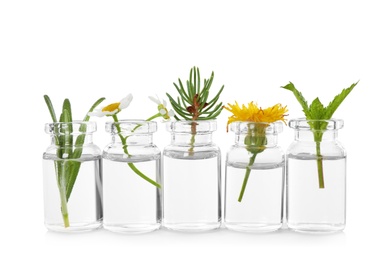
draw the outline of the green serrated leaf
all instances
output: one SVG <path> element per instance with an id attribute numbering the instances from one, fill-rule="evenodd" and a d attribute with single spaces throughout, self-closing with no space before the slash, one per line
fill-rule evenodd
<path id="1" fill-rule="evenodd" d="M 292 82 L 291 82 L 285 86 L 280 87 L 291 91 L 292 91 L 296 98 L 300 104 L 306 117 L 308 118 L 310 116 L 309 111 L 308 105 L 307 102 L 303 96 L 302 93 L 297 90 Z"/>
<path id="2" fill-rule="evenodd" d="M 307 118 L 307 119 L 316 120 L 320 120 L 325 119 L 324 117 L 325 113 L 325 109 L 323 105 L 320 101 L 319 98 L 315 98 L 309 107 L 309 115 Z"/>
<path id="3" fill-rule="evenodd" d="M 352 84 L 349 88 L 343 89 L 341 93 L 335 96 L 335 97 L 329 104 L 326 108 L 325 117 L 325 119 L 331 119 L 333 114 L 347 96 L 354 88 L 358 83 L 357 81 L 356 83 Z"/>

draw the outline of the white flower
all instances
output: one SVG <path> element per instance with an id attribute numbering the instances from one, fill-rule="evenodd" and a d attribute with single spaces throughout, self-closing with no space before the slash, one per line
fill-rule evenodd
<path id="1" fill-rule="evenodd" d="M 133 98 L 132 94 L 129 94 L 119 102 L 110 104 L 104 107 L 99 108 L 94 110 L 94 111 L 89 113 L 89 116 L 96 116 L 101 117 L 106 116 L 110 116 L 114 115 L 118 113 L 129 106 Z"/>
<path id="2" fill-rule="evenodd" d="M 162 117 L 166 120 L 170 120 L 171 119 L 169 118 L 174 116 L 174 112 L 172 109 L 168 110 L 167 108 L 167 104 L 165 100 L 161 101 L 158 96 L 156 98 L 151 96 L 149 96 L 149 99 L 158 105 L 158 110 Z"/>

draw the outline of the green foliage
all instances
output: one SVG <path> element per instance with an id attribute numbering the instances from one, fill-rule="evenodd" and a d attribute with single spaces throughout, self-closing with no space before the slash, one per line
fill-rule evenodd
<path id="1" fill-rule="evenodd" d="M 292 91 L 295 96 L 302 107 L 304 113 L 307 120 L 327 120 L 331 119 L 334 113 L 343 101 L 358 83 L 359 82 L 352 84 L 348 89 L 343 89 L 341 93 L 335 96 L 335 98 L 326 107 L 320 102 L 319 98 L 314 99 L 310 106 L 308 108 L 307 102 L 300 92 L 295 88 L 294 84 L 290 82 L 290 83 L 282 87 L 283 88 Z M 327 126 L 327 122 L 308 122 L 313 130 L 324 130 Z"/>
<path id="2" fill-rule="evenodd" d="M 77 160 L 81 157 L 83 149 L 83 145 L 85 138 L 84 133 L 77 136 L 75 143 L 73 139 L 72 116 L 71 102 L 66 98 L 63 103 L 62 110 L 60 117 L 59 125 L 60 129 L 57 129 L 60 134 L 58 138 L 56 136 L 56 144 L 58 147 L 57 152 L 57 156 L 60 160 L 56 162 L 56 169 L 58 176 L 59 183 L 58 185 L 60 189 L 65 189 L 66 199 L 68 202 L 81 165 L 81 162 Z M 54 109 L 50 98 L 44 94 L 44 98 L 49 110 L 51 116 L 54 123 L 57 123 Z M 90 118 L 88 113 L 93 111 L 105 98 L 101 98 L 95 102 L 86 115 L 83 121 L 89 121 Z M 78 132 L 82 133 L 86 131 L 86 125 L 81 125 Z M 61 160 L 64 154 L 67 154 L 67 159 Z"/>
<path id="3" fill-rule="evenodd" d="M 285 86 L 281 87 L 283 88 L 292 91 L 298 101 L 299 102 L 303 109 L 303 111 L 306 117 L 308 118 L 309 114 L 309 110 L 307 102 L 303 96 L 301 92 L 298 91 L 295 87 L 293 83 L 289 82 L 290 83 Z"/>
<path id="4" fill-rule="evenodd" d="M 212 72 L 209 79 L 204 79 L 203 86 L 201 88 L 201 84 L 199 68 L 193 67 L 190 71 L 189 80 L 186 81 L 186 89 L 180 79 L 178 79 L 178 84 L 173 83 L 179 95 L 176 99 L 166 92 L 166 94 L 175 112 L 181 117 L 186 120 L 206 120 L 215 119 L 221 112 L 223 108 L 222 102 L 218 103 L 220 95 L 225 87 L 223 85 L 213 99 L 209 99 L 210 90 L 214 77 L 214 72 Z M 174 117 L 179 120 L 177 116 Z"/>
<path id="5" fill-rule="evenodd" d="M 319 98 L 314 99 L 310 106 L 308 108 L 307 102 L 300 92 L 295 88 L 294 84 L 290 82 L 290 83 L 282 87 L 283 88 L 292 91 L 294 95 L 302 107 L 306 118 L 310 127 L 313 132 L 314 140 L 316 143 L 316 147 L 317 163 L 319 183 L 319 188 L 321 189 L 325 187 L 324 183 L 322 158 L 320 146 L 322 139 L 324 131 L 327 128 L 328 124 L 327 120 L 331 119 L 334 113 L 343 101 L 358 83 L 359 82 L 352 84 L 348 89 L 343 89 L 341 93 L 335 96 L 335 98 L 326 107 L 320 102 Z"/>
<path id="6" fill-rule="evenodd" d="M 358 82 L 354 83 L 348 88 L 346 89 L 343 89 L 341 93 L 335 96 L 335 97 L 329 104 L 326 108 L 325 115 L 326 118 L 330 119 L 336 110 L 347 96 L 354 88 L 358 83 Z"/>

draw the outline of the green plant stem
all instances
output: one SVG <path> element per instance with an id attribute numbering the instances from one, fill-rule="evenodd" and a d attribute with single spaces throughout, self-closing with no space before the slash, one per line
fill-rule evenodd
<path id="1" fill-rule="evenodd" d="M 246 171 L 244 179 L 241 190 L 238 200 L 238 202 L 241 202 L 244 195 L 245 190 L 247 185 L 248 180 L 250 175 L 251 169 L 250 167 L 254 164 L 256 157 L 258 153 L 253 153 L 253 154 L 250 158 L 248 165 L 246 168 Z"/>
<path id="2" fill-rule="evenodd" d="M 55 164 L 57 168 L 56 170 L 58 174 L 57 175 L 57 181 L 59 190 L 61 205 L 61 211 L 65 228 L 68 228 L 70 225 L 69 220 L 67 203 L 66 190 L 65 180 L 66 178 L 65 173 L 66 175 L 66 167 L 67 161 L 57 161 Z"/>
<path id="3" fill-rule="evenodd" d="M 190 147 L 188 151 L 189 152 L 189 156 L 193 156 L 194 154 L 194 147 L 196 132 L 196 128 L 197 124 L 196 122 L 192 122 L 191 127 L 191 132 Z"/>
<path id="4" fill-rule="evenodd" d="M 324 184 L 323 168 L 322 155 L 321 157 L 320 144 L 321 143 L 320 141 L 316 141 L 316 147 L 317 163 L 318 173 L 319 187 L 320 189 L 324 189 Z"/>
<path id="5" fill-rule="evenodd" d="M 163 116 L 159 113 L 156 114 L 147 119 L 146 120 L 146 121 L 150 121 L 161 116 Z"/>
<path id="6" fill-rule="evenodd" d="M 128 166 L 138 175 L 145 180 L 158 188 L 161 188 L 161 185 L 148 177 L 141 172 L 133 163 L 128 163 Z M 121 133 L 121 129 L 119 125 L 117 124 L 115 125 L 119 136 L 123 145 L 123 149 L 126 154 L 130 156 L 131 156 L 128 151 L 126 142 L 126 138 L 123 137 Z M 118 119 L 116 115 L 112 115 L 113 118 L 116 123 L 120 122 L 118 120 Z"/>
<path id="7" fill-rule="evenodd" d="M 152 116 L 147 119 L 146 120 L 146 121 L 150 121 L 161 116 L 161 115 L 162 114 L 158 113 Z M 140 124 L 136 126 L 132 131 L 133 132 L 137 129 L 143 125 Z"/>

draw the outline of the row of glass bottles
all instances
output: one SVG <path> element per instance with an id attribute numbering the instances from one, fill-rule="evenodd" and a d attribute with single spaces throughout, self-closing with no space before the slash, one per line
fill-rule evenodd
<path id="1" fill-rule="evenodd" d="M 95 229 L 102 225 L 110 231 L 140 233 L 158 229 L 162 225 L 168 229 L 186 231 L 197 231 L 217 229 L 221 224 L 221 157 L 219 148 L 212 142 L 212 134 L 216 129 L 216 121 L 179 121 L 167 123 L 168 129 L 171 133 L 171 144 L 164 149 L 162 163 L 160 150 L 153 144 L 152 134 L 157 130 L 156 122 L 136 121 L 107 122 L 106 130 L 112 134 L 112 143 L 105 148 L 102 155 L 100 149 L 92 143 L 92 134 L 97 128 L 94 122 L 75 122 L 67 124 L 73 129 L 72 138 L 84 137 L 84 146 L 63 148 L 71 152 L 59 151 L 58 141 L 63 133 L 64 123 L 46 124 L 46 132 L 51 134 L 52 144 L 44 154 L 44 180 L 45 224 L 49 230 L 64 231 L 82 231 Z M 261 123 L 237 122 L 231 124 L 231 129 L 235 134 L 235 143 L 227 154 L 224 196 L 224 224 L 229 229 L 241 231 L 272 231 L 281 228 L 283 220 L 283 197 L 286 189 L 286 214 L 288 227 L 296 231 L 325 232 L 342 230 L 345 226 L 345 170 L 346 156 L 345 151 L 337 140 L 337 132 L 343 125 L 342 120 L 326 120 L 321 143 L 316 144 L 308 121 L 300 119 L 289 121 L 289 126 L 295 130 L 295 140 L 288 149 L 287 157 L 277 144 L 279 133 L 284 129 L 281 122 L 267 124 Z M 78 173 L 70 192 L 68 188 L 70 182 L 63 181 L 68 171 L 74 174 L 76 167 Z M 158 188 L 136 174 L 134 168 L 163 186 Z M 67 157 L 73 150 L 82 153 L 77 159 Z"/>

